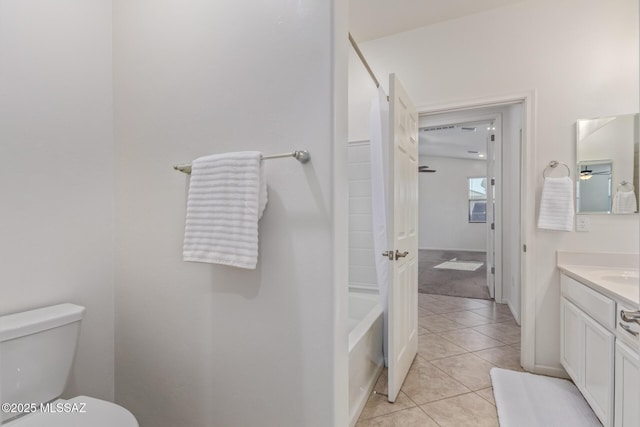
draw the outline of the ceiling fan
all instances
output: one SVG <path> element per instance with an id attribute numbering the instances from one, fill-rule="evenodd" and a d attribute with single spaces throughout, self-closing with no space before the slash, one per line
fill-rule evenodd
<path id="1" fill-rule="evenodd" d="M 429 166 L 419 166 L 418 171 L 418 172 L 423 173 L 434 173 L 437 171 L 434 169 L 429 169 Z"/>
<path id="2" fill-rule="evenodd" d="M 580 177 L 578 177 L 582 180 L 587 180 L 591 178 L 592 176 L 597 175 L 611 175 L 611 172 L 609 171 L 594 172 L 591 170 L 586 167 L 588 166 L 584 166 L 584 168 L 580 170 Z"/>

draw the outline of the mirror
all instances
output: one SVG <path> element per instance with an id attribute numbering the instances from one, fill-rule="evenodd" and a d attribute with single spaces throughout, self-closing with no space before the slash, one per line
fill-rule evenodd
<path id="1" fill-rule="evenodd" d="M 577 120 L 577 166 L 576 189 L 576 213 L 581 214 L 632 214 L 638 212 L 638 144 L 639 114 L 634 114 L 592 119 Z"/>

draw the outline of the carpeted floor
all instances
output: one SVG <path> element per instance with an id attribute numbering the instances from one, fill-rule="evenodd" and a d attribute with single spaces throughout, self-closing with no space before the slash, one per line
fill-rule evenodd
<path id="1" fill-rule="evenodd" d="M 424 293 L 482 299 L 491 299 L 486 284 L 486 253 L 481 252 L 430 250 L 419 250 L 419 292 Z M 446 269 L 436 269 L 432 267 L 454 258 L 460 261 L 476 261 L 483 262 L 482 266 L 475 271 L 452 270 Z"/>

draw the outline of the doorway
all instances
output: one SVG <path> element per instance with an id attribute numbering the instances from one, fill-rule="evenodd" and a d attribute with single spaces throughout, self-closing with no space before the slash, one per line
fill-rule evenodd
<path id="1" fill-rule="evenodd" d="M 491 235 L 486 229 L 493 220 L 493 207 L 488 164 L 492 160 L 489 154 L 489 140 L 495 129 L 495 118 L 469 121 L 451 121 L 445 124 L 430 124 L 431 117 L 422 117 L 420 129 L 420 156 L 421 172 L 419 180 L 420 218 L 420 264 L 419 290 L 424 293 L 482 299 L 492 299 L 494 294 L 491 263 L 488 258 Z"/>
<path id="2" fill-rule="evenodd" d="M 519 324 L 521 271 L 520 264 L 521 226 L 520 213 L 521 137 L 523 107 L 522 101 L 505 104 L 487 105 L 473 108 L 421 113 L 420 118 L 420 183 L 420 238 L 419 291 L 424 293 L 494 300 L 508 305 Z"/>

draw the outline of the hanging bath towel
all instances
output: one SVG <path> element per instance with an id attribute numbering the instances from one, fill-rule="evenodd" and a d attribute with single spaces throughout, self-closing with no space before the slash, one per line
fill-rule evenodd
<path id="1" fill-rule="evenodd" d="M 238 152 L 206 156 L 193 160 L 188 199 L 183 254 L 184 261 L 214 263 L 250 269 L 255 269 L 258 257 L 258 224 L 267 203 L 267 187 L 261 160 L 263 155 L 259 152 Z"/>
<path id="2" fill-rule="evenodd" d="M 562 177 L 556 178 L 552 177 L 548 177 L 544 179 L 538 222 L 538 228 L 543 229 L 566 231 L 573 231 L 574 214 L 573 181 L 568 177 Z"/>
<path id="3" fill-rule="evenodd" d="M 637 202 L 635 194 L 633 191 L 617 191 L 614 197 L 612 205 L 612 209 L 613 213 L 619 214 L 630 213 L 635 213 L 637 210 Z"/>

